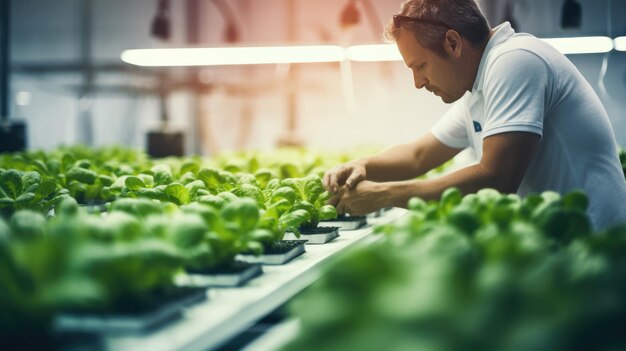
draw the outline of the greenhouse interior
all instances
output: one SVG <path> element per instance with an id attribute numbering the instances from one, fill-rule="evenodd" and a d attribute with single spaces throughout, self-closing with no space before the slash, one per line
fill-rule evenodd
<path id="1" fill-rule="evenodd" d="M 433 351 L 626 350 L 626 0 L 0 0 L 0 350 L 314 351 Z"/>

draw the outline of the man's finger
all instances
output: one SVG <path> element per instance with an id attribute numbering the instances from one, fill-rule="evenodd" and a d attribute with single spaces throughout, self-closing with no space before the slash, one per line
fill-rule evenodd
<path id="1" fill-rule="evenodd" d="M 359 172 L 353 172 L 347 180 L 346 182 L 346 186 L 351 189 L 355 187 L 358 183 L 364 179 L 364 176 Z"/>
<path id="2" fill-rule="evenodd" d="M 329 179 L 329 189 L 331 193 L 336 193 L 338 189 L 338 173 L 344 172 L 341 170 L 337 169 L 339 170 L 334 170 L 330 172 Z"/>

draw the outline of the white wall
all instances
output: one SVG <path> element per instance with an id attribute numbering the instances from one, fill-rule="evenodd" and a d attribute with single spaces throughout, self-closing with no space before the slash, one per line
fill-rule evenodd
<path id="1" fill-rule="evenodd" d="M 436 97 L 414 88 L 410 73 L 401 62 L 388 63 L 352 63 L 352 84 L 342 81 L 339 64 L 310 64 L 298 66 L 297 90 L 298 100 L 298 133 L 307 145 L 335 148 L 366 144 L 385 145 L 411 140 L 424 133 L 448 107 Z M 154 96 L 119 94 L 99 94 L 90 102 L 80 105 L 76 98 L 81 76 L 75 74 L 19 75 L 14 76 L 13 92 L 28 91 L 31 95 L 30 103 L 13 110 L 29 121 L 29 142 L 31 148 L 51 148 L 62 143 L 79 141 L 77 115 L 81 108 L 91 106 L 94 146 L 118 143 L 143 148 L 145 132 L 158 122 L 158 102 Z M 287 105 L 284 67 L 257 66 L 253 67 L 206 68 L 200 71 L 201 79 L 215 84 L 215 89 L 201 99 L 201 124 L 209 129 L 211 138 L 205 142 L 204 152 L 210 153 L 218 149 L 253 148 L 273 148 L 286 125 Z M 365 15 L 360 16 L 362 23 L 350 33 L 341 33 L 338 22 L 340 10 L 347 0 L 232 0 L 230 4 L 240 11 L 237 16 L 242 26 L 243 44 L 288 44 L 290 36 L 300 43 L 374 43 L 380 40 L 372 34 Z M 13 0 L 13 59 L 15 63 L 34 62 L 61 62 L 79 58 L 79 0 Z M 174 39 L 168 44 L 160 43 L 149 37 L 149 26 L 155 11 L 156 0 L 94 0 L 93 56 L 96 61 L 117 62 L 121 51 L 129 47 L 184 46 L 184 0 L 173 0 Z M 520 0 L 514 8 L 521 30 L 541 36 L 549 36 L 602 34 L 606 24 L 606 1 L 583 0 L 583 29 L 578 33 L 562 33 L 557 24 L 561 1 Z M 625 53 L 612 52 L 608 56 L 608 71 L 604 81 L 609 94 L 600 94 L 608 110 L 620 144 L 626 146 Z M 192 137 L 199 131 L 192 122 L 193 111 L 189 94 L 181 91 L 170 98 L 171 114 L 175 124 L 187 129 Z M 207 17 L 202 38 L 204 45 L 222 45 L 223 19 L 208 0 L 202 5 Z M 596 89 L 603 55 L 570 56 L 570 58 Z M 128 74 L 115 75 L 103 74 L 97 77 L 97 84 L 135 85 L 149 83 L 150 79 Z M 626 1 L 613 0 L 613 35 L 626 34 Z M 400 1 L 373 1 L 380 19 L 385 20 L 398 10 Z M 289 33 L 289 15 L 297 25 L 295 33 Z M 296 11 L 293 15 L 289 13 L 289 1 Z M 188 151 L 195 151 L 190 140 Z"/>

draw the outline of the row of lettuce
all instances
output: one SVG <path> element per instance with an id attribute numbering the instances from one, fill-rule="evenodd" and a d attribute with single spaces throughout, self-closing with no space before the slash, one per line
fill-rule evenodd
<path id="1" fill-rule="evenodd" d="M 14 188 L 0 194 L 0 209 L 3 213 L 22 208 L 49 210 L 54 204 L 52 195 L 69 195 L 84 204 L 108 202 L 120 197 L 145 197 L 182 205 L 195 201 L 199 196 L 234 190 L 241 183 L 250 183 L 264 190 L 269 182 L 291 178 L 303 178 L 310 175 L 322 175 L 324 170 L 346 160 L 352 154 L 336 154 L 332 157 L 322 157 L 323 154 L 300 149 L 292 149 L 262 153 L 237 153 L 220 155 L 210 159 L 203 159 L 199 157 L 173 158 L 153 160 L 138 151 L 116 147 L 97 149 L 75 146 L 60 148 L 50 152 L 37 151 L 0 155 L 0 169 L 30 172 L 26 178 L 20 179 L 14 174 L 6 175 L 2 183 L 8 182 L 7 186 Z"/>
<path id="2" fill-rule="evenodd" d="M 298 233 L 300 228 L 316 227 L 321 220 L 336 218 L 335 207 L 326 204 L 330 195 L 322 187 L 320 158 L 304 151 L 291 150 L 294 162 L 278 162 L 286 156 L 243 155 L 215 160 L 203 160 L 198 158 L 151 160 L 139 152 L 117 148 L 95 150 L 79 147 L 59 149 L 49 153 L 30 152 L 0 156 L 0 323 L 0 339 L 27 337 L 35 331 L 46 332 L 57 312 L 125 312 L 147 308 L 159 297 L 176 292 L 175 277 L 183 272 L 205 273 L 232 266 L 238 253 L 260 254 L 275 241 L 282 239 L 287 229 Z"/>
<path id="3" fill-rule="evenodd" d="M 415 198 L 409 202 L 410 211 L 406 217 L 377 229 L 386 239 L 342 257 L 323 277 L 291 305 L 292 312 L 301 322 L 300 333 L 284 350 L 617 350 L 626 347 L 626 336 L 623 329 L 626 322 L 626 225 L 594 233 L 585 212 L 588 201 L 584 193 L 572 192 L 562 197 L 552 192 L 521 198 L 487 189 L 463 197 L 456 189 L 448 189 L 439 201 L 427 203 Z"/>
<path id="4" fill-rule="evenodd" d="M 74 147 L 51 151 L 0 155 L 0 311 L 0 340 L 9 335 L 29 337 L 35 331 L 47 331 L 54 314 L 60 311 L 130 311 L 145 308 L 157 297 L 175 291 L 174 277 L 182 272 L 207 272 L 233 264 L 236 254 L 259 253 L 290 230 L 316 226 L 319 221 L 337 216 L 334 208 L 325 204 L 329 196 L 319 180 L 323 170 L 352 158 L 357 154 L 325 155 L 304 150 L 222 155 L 209 160 L 196 157 L 153 160 L 139 152 L 120 148 L 97 149 Z M 325 279 L 294 305 L 305 326 L 292 349 L 379 349 L 387 339 L 414 349 L 468 349 L 461 345 L 476 345 L 475 349 L 504 349 L 535 340 L 539 347 L 568 340 L 568 333 L 584 327 L 601 334 L 615 330 L 603 324 L 612 317 L 617 324 L 624 322 L 606 309 L 613 308 L 623 314 L 624 283 L 612 278 L 626 268 L 619 258 L 626 231 L 619 228 L 593 236 L 585 213 L 586 197 L 576 192 L 561 198 L 552 192 L 523 199 L 486 190 L 463 198 L 452 188 L 437 202 L 410 201 L 410 215 L 400 222 L 378 229 L 389 237 L 379 244 L 359 251 L 331 270 Z M 97 205 L 107 212 L 102 214 L 80 205 Z M 500 334 L 493 341 L 484 333 L 492 328 Z M 607 295 L 599 294 L 603 284 L 607 284 Z M 582 305 L 602 303 L 601 309 Z M 626 161 L 623 150 L 619 159 Z"/>

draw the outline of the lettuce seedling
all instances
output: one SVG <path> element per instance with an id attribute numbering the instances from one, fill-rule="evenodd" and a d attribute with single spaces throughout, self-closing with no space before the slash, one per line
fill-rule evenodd
<path id="1" fill-rule="evenodd" d="M 309 219 L 300 226 L 304 228 L 315 228 L 321 220 L 333 219 L 337 217 L 337 212 L 334 206 L 330 205 L 326 205 L 326 201 L 330 198 L 330 193 L 324 190 L 320 176 L 315 175 L 311 175 L 304 178 L 288 178 L 281 181 L 280 184 L 288 187 L 294 190 L 296 197 L 292 210 L 303 210 L 309 213 Z"/>
<path id="2" fill-rule="evenodd" d="M 67 196 L 67 190 L 57 190 L 57 185 L 53 179 L 43 179 L 38 172 L 34 171 L 23 172 L 12 169 L 8 170 L 0 169 L 0 214 L 5 217 L 9 217 L 14 212 L 21 209 L 29 209 L 46 215 L 63 197 Z"/>
<path id="3" fill-rule="evenodd" d="M 236 198 L 231 201 L 225 203 L 220 209 L 207 205 L 196 203 L 180 207 L 184 213 L 199 215 L 204 221 L 207 229 L 205 236 L 196 236 L 187 235 L 187 242 L 197 246 L 202 243 L 208 244 L 211 250 L 213 261 L 204 263 L 203 267 L 194 267 L 198 269 L 206 269 L 231 264 L 237 254 L 244 252 L 262 253 L 263 247 L 262 242 L 268 242 L 272 240 L 272 232 L 260 226 L 260 210 L 258 204 L 252 200 L 246 198 L 240 199 Z"/>
<path id="4" fill-rule="evenodd" d="M 213 168 L 203 168 L 198 171 L 197 175 L 197 179 L 203 181 L 211 194 L 215 194 L 226 191 L 230 191 L 236 187 L 237 181 L 235 177 L 232 173 L 225 171 L 218 170 Z"/>

